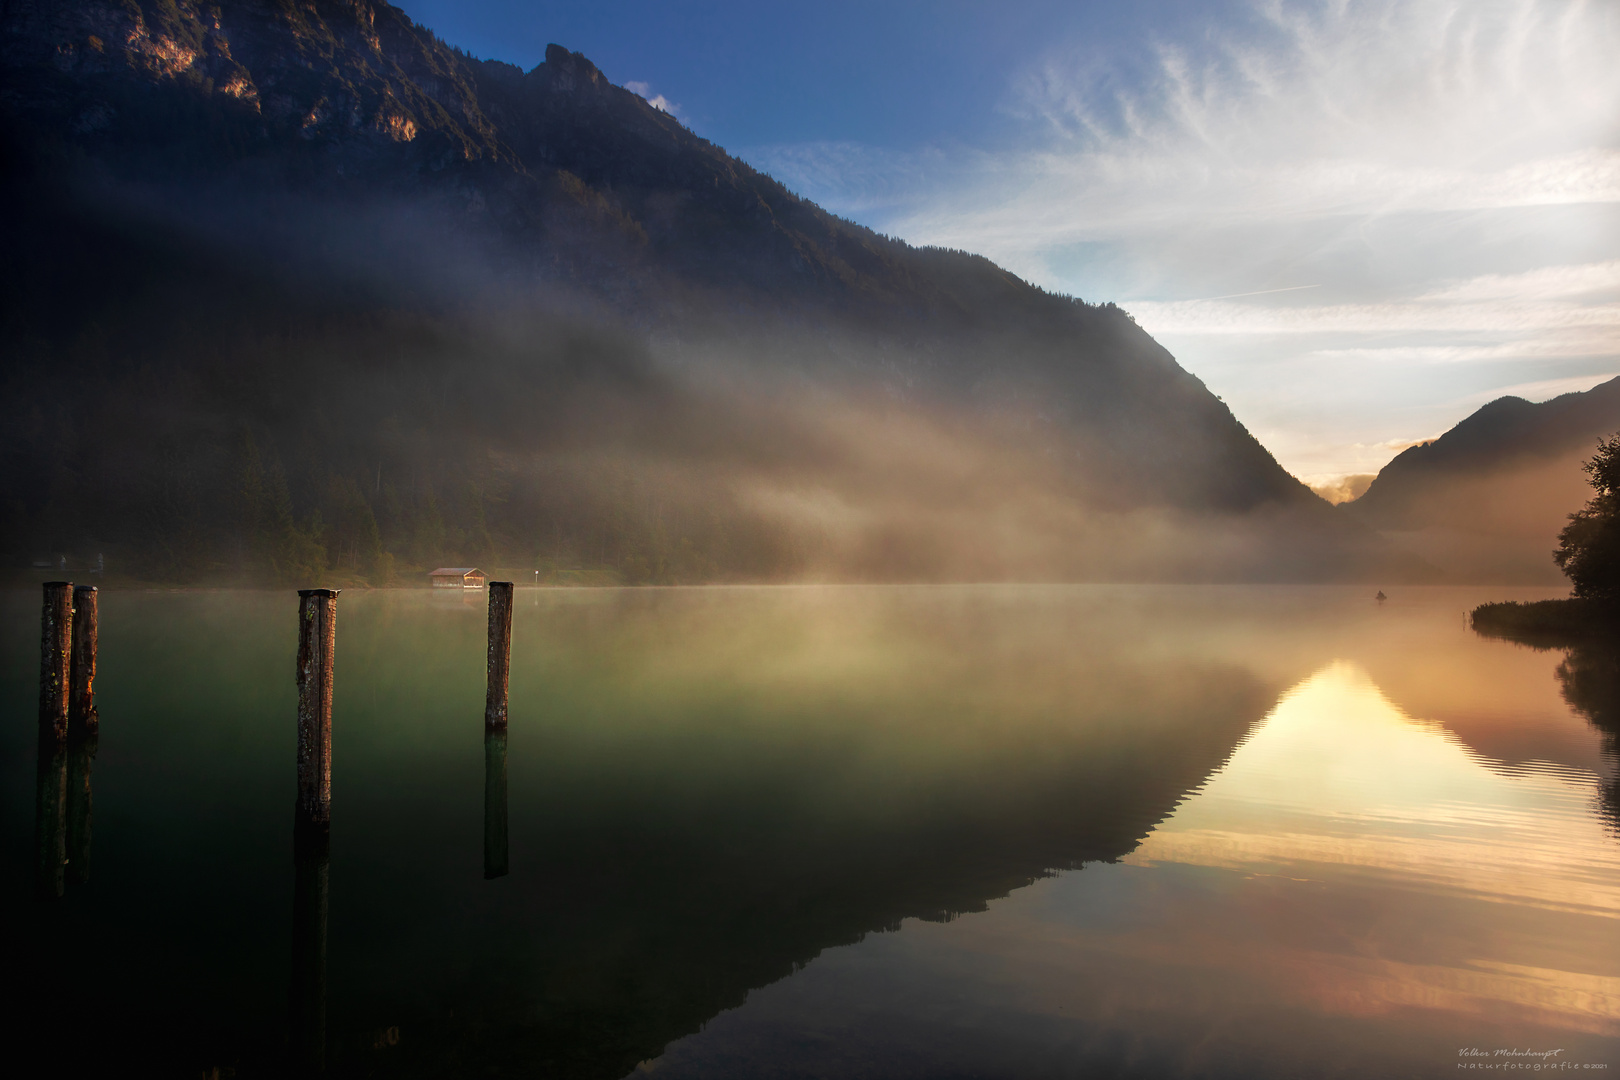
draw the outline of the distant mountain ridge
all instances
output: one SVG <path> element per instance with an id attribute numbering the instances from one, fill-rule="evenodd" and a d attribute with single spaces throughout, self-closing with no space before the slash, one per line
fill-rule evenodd
<path id="1" fill-rule="evenodd" d="M 1386 465 L 1359 499 L 1340 505 L 1339 511 L 1418 548 L 1427 558 L 1469 576 L 1554 584 L 1562 580 L 1550 558 L 1564 520 L 1591 496 L 1580 464 L 1591 456 L 1598 439 L 1620 430 L 1620 380 L 1619 376 L 1584 392 L 1565 394 L 1537 404 L 1512 395 L 1489 402 L 1434 441 L 1408 448 Z"/>
<path id="2" fill-rule="evenodd" d="M 1381 470 L 1364 495 L 1350 503 L 1364 519 L 1382 524 L 1404 523 L 1418 508 L 1425 487 L 1447 477 L 1469 476 L 1591 449 L 1596 439 L 1620 429 L 1620 376 L 1584 392 L 1568 393 L 1537 404 L 1516 396 L 1499 397 L 1478 409 L 1435 440 L 1407 448 Z"/>
<path id="3" fill-rule="evenodd" d="M 692 576 L 780 574 L 821 560 L 834 576 L 1336 576 L 1388 563 L 1388 551 L 1290 477 L 1218 400 L 1119 309 L 1044 293 L 978 255 L 912 247 L 831 215 L 694 134 L 559 45 L 530 71 L 454 51 L 394 6 L 362 0 L 9 2 L 0 16 L 0 105 L 5 109 L 7 177 L 6 375 L 16 408 L 78 394 L 72 416 L 13 415 L 4 500 L 19 553 L 113 542 L 168 574 L 187 561 L 267 566 L 262 550 L 350 550 L 355 568 L 396 547 L 419 563 L 540 557 L 530 537 L 546 531 L 556 558 L 615 565 L 629 577 Z M 1018 456 L 1023 482 L 992 482 L 965 456 L 951 479 L 900 475 L 950 460 L 934 452 L 873 458 L 887 485 L 852 515 L 803 492 L 807 483 L 845 502 L 874 476 L 865 435 L 903 414 L 916 439 L 990 440 L 980 457 Z M 241 519 L 263 534 L 256 546 L 204 512 L 262 458 L 287 488 Z M 1159 513 L 1262 516 L 1218 543 L 1191 542 L 1150 557 L 1139 541 L 1182 526 L 1115 517 Z M 642 479 L 674 462 L 687 473 L 685 495 L 659 479 L 632 513 L 604 478 L 632 431 Z M 179 467 L 188 480 L 170 522 L 189 522 L 184 545 L 167 541 L 133 489 Z M 135 416 L 174 443 L 167 459 L 135 464 L 157 444 L 108 441 Z M 54 467 L 97 490 L 70 500 L 39 487 Z M 999 508 L 965 514 L 942 500 L 968 483 Z M 1044 540 L 1032 555 L 1007 524 L 1037 512 Z M 461 422 L 475 393 L 507 410 L 471 430 Z M 770 550 L 747 560 L 718 535 L 740 529 Z M 756 470 L 712 491 L 715 457 Z M 296 384 L 329 402 L 300 415 L 281 387 Z M 795 422 L 758 412 L 761 381 Z M 40 438 L 52 426 L 74 448 L 66 464 Z M 964 550 L 949 533 L 1003 522 Z M 112 409 L 88 440 L 80 426 L 100 408 Z M 859 424 L 832 418 L 890 403 Z M 616 529 L 643 535 L 628 548 L 606 538 Z M 893 506 L 938 491 L 898 520 Z M 704 507 L 734 502 L 724 526 Z M 207 444 L 206 461 L 191 461 L 182 447 Z M 790 385 L 830 395 L 824 408 Z M 1008 503 L 1020 484 L 1044 493 Z M 820 455 L 812 482 L 799 458 Z M 427 392 L 452 369 L 458 385 Z"/>

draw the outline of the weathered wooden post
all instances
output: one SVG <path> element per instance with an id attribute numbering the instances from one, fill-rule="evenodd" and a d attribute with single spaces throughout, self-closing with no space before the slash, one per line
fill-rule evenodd
<path id="1" fill-rule="evenodd" d="M 94 696 L 94 684 L 97 661 L 98 627 L 98 590 L 96 586 L 78 585 L 72 591 L 72 614 L 69 728 L 77 736 L 95 734 L 99 728 Z"/>
<path id="2" fill-rule="evenodd" d="M 488 633 L 485 731 L 506 731 L 508 716 L 508 694 L 513 597 L 513 582 L 488 582 Z"/>
<path id="3" fill-rule="evenodd" d="M 300 1071 L 324 1070 L 326 1031 L 326 994 L 330 848 L 330 762 L 337 589 L 299 590 L 299 639 L 296 673 L 298 692 L 297 798 L 294 834 L 295 875 L 290 994 L 291 1048 Z"/>
<path id="4" fill-rule="evenodd" d="M 486 765 L 484 819 L 484 878 L 491 879 L 505 876 L 509 871 L 508 850 L 508 810 L 506 753 L 507 733 L 504 729 L 488 730 L 485 735 L 485 753 Z"/>
<path id="5" fill-rule="evenodd" d="M 514 594 L 512 582 L 489 582 L 489 592 L 485 737 L 484 876 L 488 879 L 504 876 L 508 871 L 506 751 L 511 632 Z"/>
<path id="6" fill-rule="evenodd" d="M 298 721 L 296 825 L 324 830 L 330 825 L 330 760 L 337 589 L 300 589 L 299 640 L 297 659 Z"/>
<path id="7" fill-rule="evenodd" d="M 57 581 L 45 583 L 42 616 L 39 722 L 40 736 L 60 742 L 66 739 L 69 716 L 71 632 L 72 622 L 72 582 Z"/>

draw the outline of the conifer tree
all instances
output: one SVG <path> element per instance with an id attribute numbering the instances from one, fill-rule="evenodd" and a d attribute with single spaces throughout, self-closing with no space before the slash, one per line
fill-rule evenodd
<path id="1" fill-rule="evenodd" d="M 1620 609 L 1620 432 L 1599 441 L 1596 454 L 1583 466 L 1596 493 L 1582 510 L 1569 516 L 1569 522 L 1561 532 L 1554 560 L 1572 582 L 1573 596 Z"/>

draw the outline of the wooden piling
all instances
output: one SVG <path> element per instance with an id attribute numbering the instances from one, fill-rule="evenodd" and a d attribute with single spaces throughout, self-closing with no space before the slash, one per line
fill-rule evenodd
<path id="1" fill-rule="evenodd" d="M 69 728 L 77 736 L 94 735 L 98 730 L 98 718 L 94 696 L 94 684 L 97 662 L 98 626 L 98 590 L 96 586 L 80 585 L 73 589 L 72 617 Z"/>
<path id="2" fill-rule="evenodd" d="M 513 597 L 513 583 L 508 581 L 490 581 L 488 585 L 488 635 L 485 731 L 505 731 L 508 719 L 508 693 Z"/>
<path id="3" fill-rule="evenodd" d="M 508 814 L 506 754 L 507 732 L 503 729 L 485 732 L 485 759 L 486 763 L 484 821 L 484 879 L 492 879 L 504 876 L 508 873 Z"/>
<path id="4" fill-rule="evenodd" d="M 45 583 L 42 616 L 39 718 L 40 737 L 60 743 L 65 741 L 68 729 L 69 711 L 72 610 L 72 582 L 55 581 Z"/>
<path id="5" fill-rule="evenodd" d="M 297 659 L 298 715 L 298 766 L 297 822 L 302 826 L 328 827 L 330 823 L 330 763 L 336 609 L 338 589 L 300 589 L 299 640 Z"/>

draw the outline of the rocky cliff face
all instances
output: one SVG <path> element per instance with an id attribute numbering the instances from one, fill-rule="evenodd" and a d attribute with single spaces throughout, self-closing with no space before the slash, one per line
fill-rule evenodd
<path id="1" fill-rule="evenodd" d="M 732 377 L 812 388 L 846 404 L 888 401 L 931 428 L 993 426 L 1075 509 L 1271 515 L 1270 533 L 1295 535 L 1292 577 L 1366 561 L 1365 541 L 1284 471 L 1215 397 L 1118 309 L 1047 294 L 975 255 L 911 247 L 825 213 L 605 78 L 586 58 L 555 45 L 533 70 L 477 60 L 447 46 L 396 8 L 367 0 L 69 3 L 11 0 L 0 17 L 0 87 L 13 211 L 3 227 L 18 258 L 5 317 L 17 342 L 6 362 L 11 385 L 36 400 L 61 392 L 64 377 L 109 386 L 132 352 L 200 396 L 188 403 L 278 439 L 290 421 L 233 398 L 243 385 L 242 328 L 276 325 L 308 355 L 327 349 L 334 319 L 352 341 L 344 357 L 395 348 L 356 329 L 407 313 L 430 322 L 446 353 L 419 362 L 437 372 L 452 364 L 515 400 L 544 383 L 548 401 L 565 401 L 606 354 L 645 353 L 666 387 L 726 359 Z M 620 344 L 571 358 L 489 365 L 490 343 L 467 347 L 494 327 L 546 346 L 606 332 Z M 398 385 L 410 363 L 337 360 L 310 374 L 311 387 L 340 374 L 349 395 Z M 386 458 L 373 435 L 350 430 L 339 449 L 310 449 L 312 475 Z M 37 544 L 70 542 L 43 524 L 47 495 L 23 490 L 12 497 Z M 191 311 L 222 288 L 209 329 L 162 320 L 153 291 Z M 762 447 L 756 430 L 730 445 L 747 459 L 793 457 L 790 446 Z M 124 342 L 110 351 L 83 338 L 91 323 Z M 1214 561 L 1231 567 L 1249 564 L 1235 540 Z M 12 445 L 13 462 L 26 472 L 39 446 Z M 717 405 L 733 428 L 754 404 Z M 956 483 L 912 477 L 905 490 Z M 523 363 L 549 373 L 522 384 Z M 625 408 L 666 415 L 662 401 Z M 283 357 L 278 372 L 291 377 L 299 362 Z M 388 419 L 351 415 L 351 428 Z"/>
<path id="2" fill-rule="evenodd" d="M 194 2 L 53 3 L 48 0 L 18 0 L 6 6 L 1 50 L 7 73 L 6 102 L 34 122 L 86 139 L 129 140 L 143 136 L 213 151 L 219 158 L 244 157 L 293 140 L 343 150 L 356 159 L 406 145 L 412 150 L 385 163 L 442 169 L 452 162 L 499 161 L 503 152 L 492 125 L 480 111 L 463 60 L 397 10 L 385 4 L 245 2 L 220 5 Z M 165 108 L 188 107 L 213 121 L 212 131 L 181 124 L 154 130 L 141 122 L 163 116 Z"/>
<path id="3" fill-rule="evenodd" d="M 288 184 L 324 193 L 432 195 L 467 215 L 466 227 L 492 227 L 534 248 L 567 248 L 566 224 L 585 224 L 593 242 L 613 245 L 618 276 L 631 269 L 647 247 L 659 265 L 730 287 L 829 286 L 847 300 L 869 292 L 883 318 L 897 301 L 925 312 L 949 304 L 950 285 L 918 260 L 914 250 L 827 215 L 606 79 L 588 59 L 555 45 L 529 73 L 507 64 L 477 61 L 448 47 L 387 3 L 67 4 L 20 0 L 6 10 L 0 53 L 5 65 L 3 100 L 32 137 L 71 143 L 125 179 L 188 179 L 201 173 L 235 184 Z M 969 303 L 1035 297 L 1036 292 L 980 259 L 966 284 Z M 981 296 L 986 285 L 1000 285 L 1000 296 Z"/>

